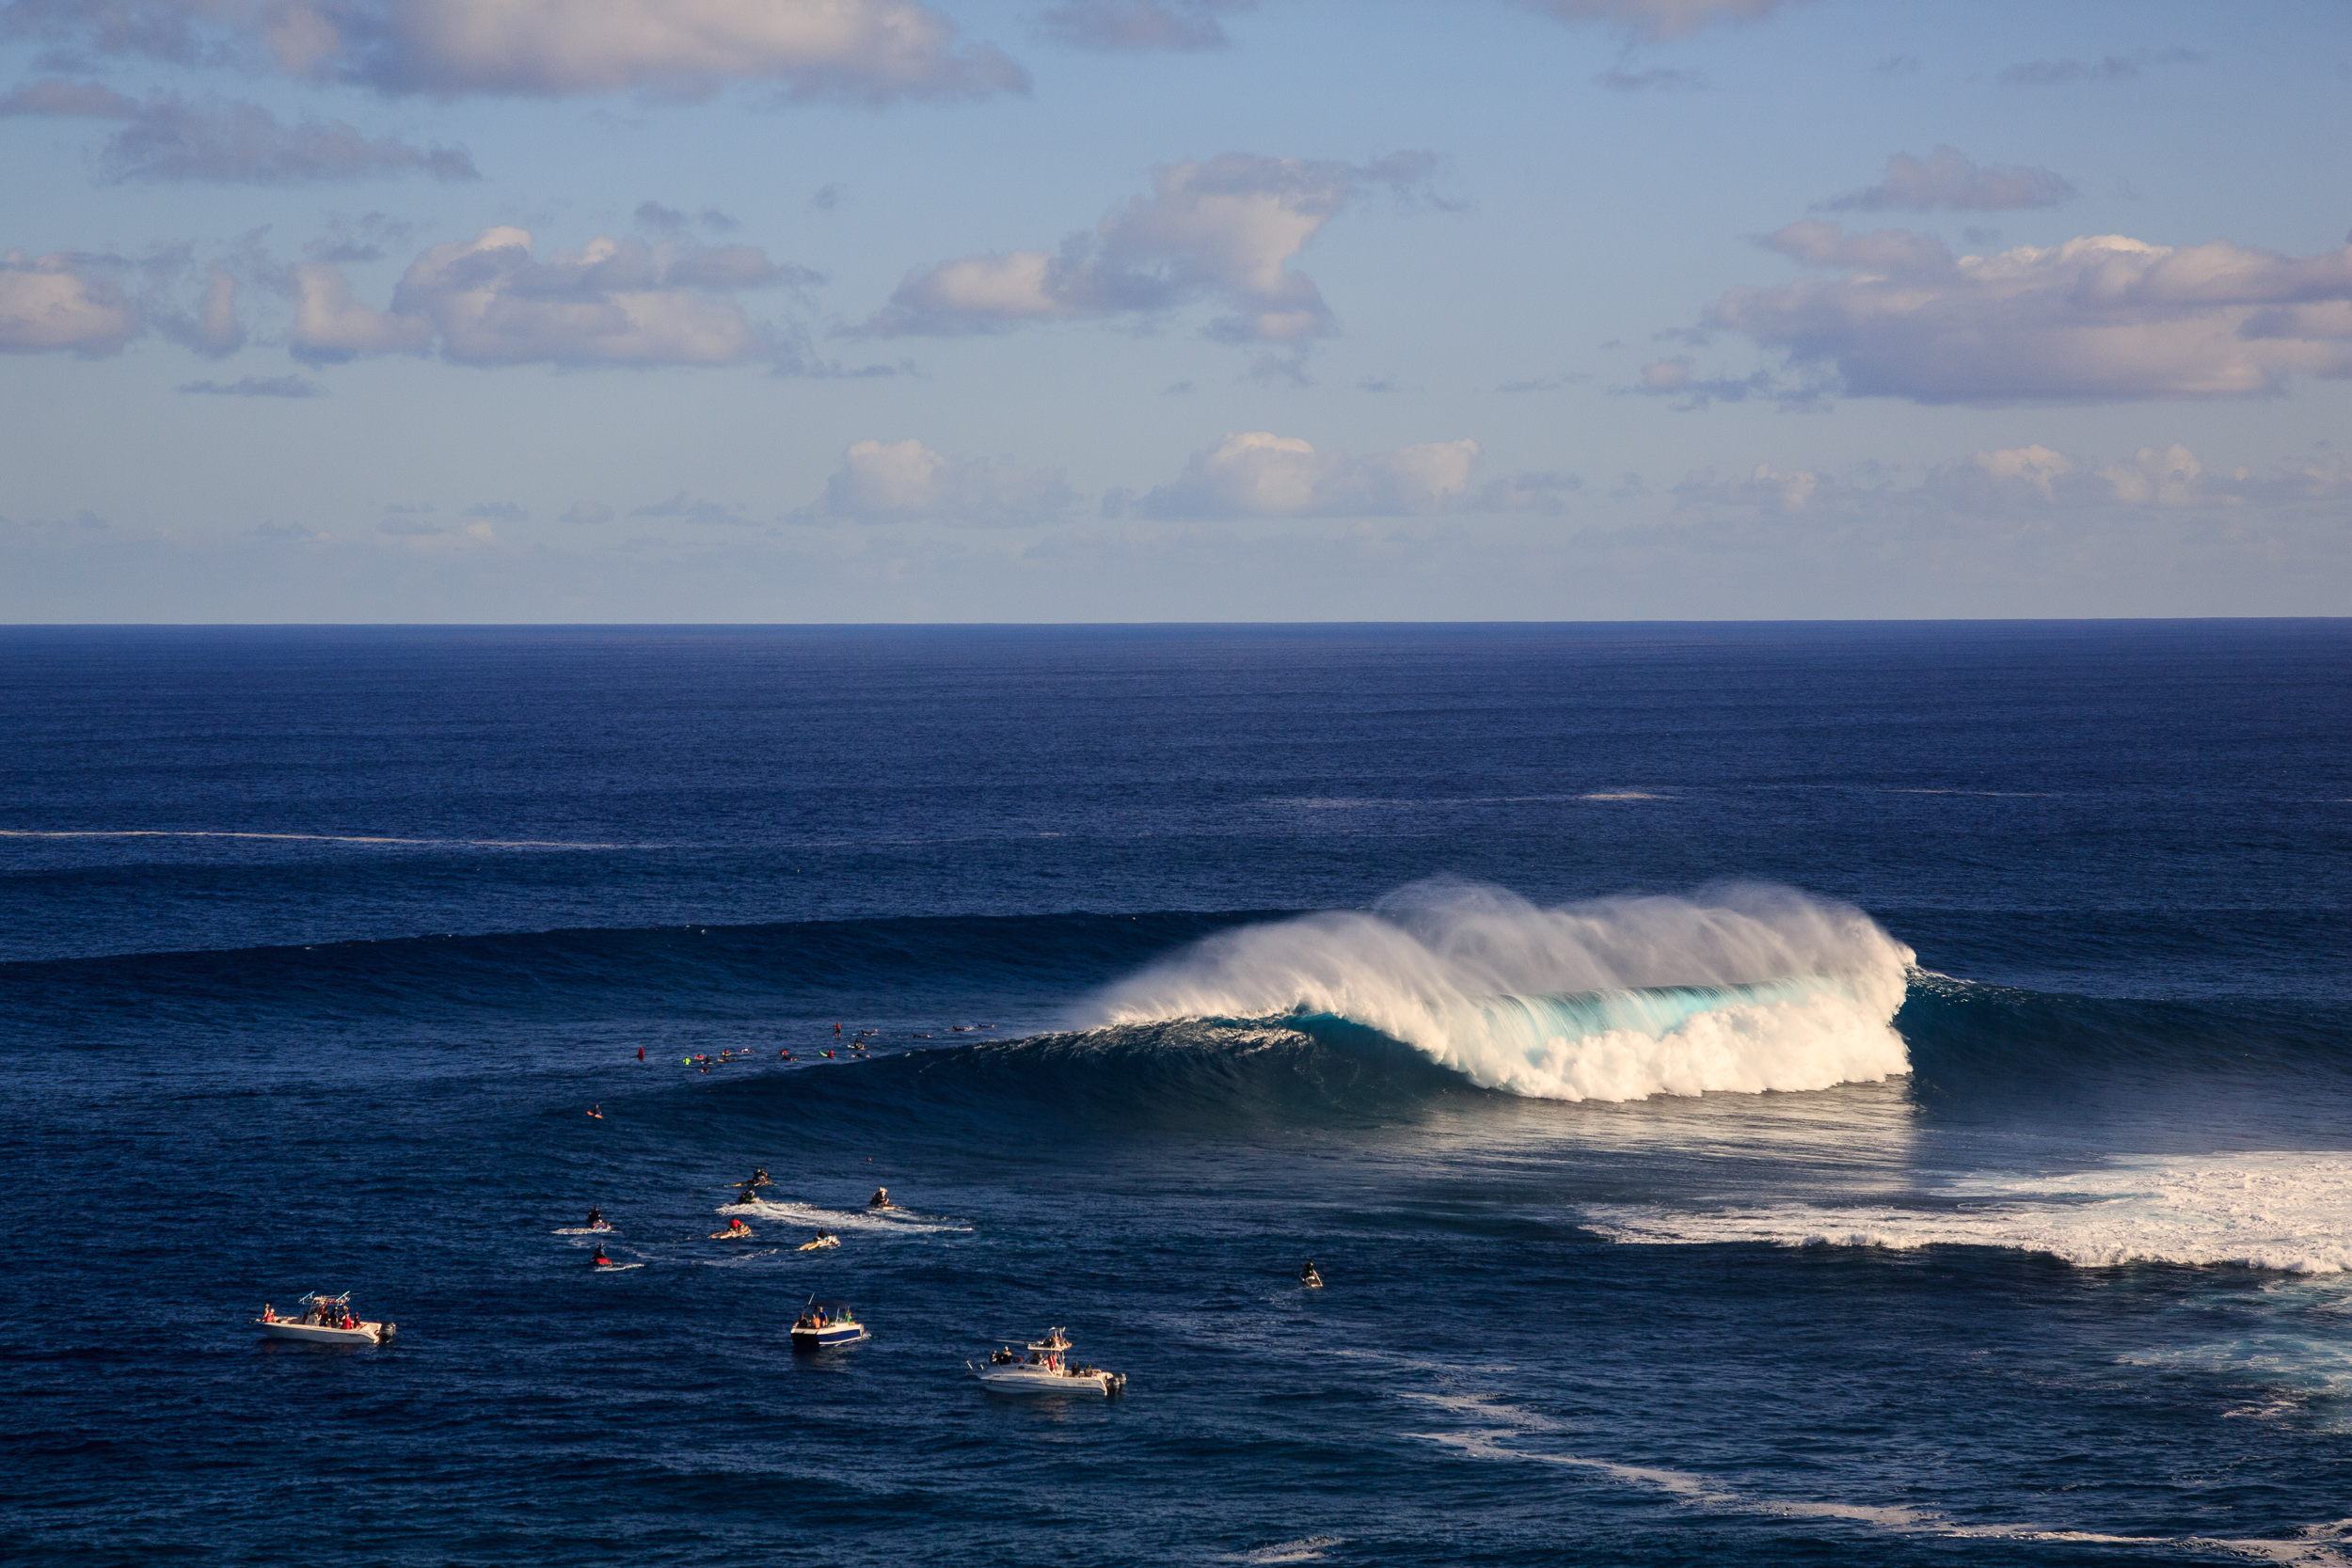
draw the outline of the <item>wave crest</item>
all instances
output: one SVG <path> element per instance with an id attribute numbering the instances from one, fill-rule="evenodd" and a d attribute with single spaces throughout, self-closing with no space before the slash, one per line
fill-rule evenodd
<path id="1" fill-rule="evenodd" d="M 1103 992 L 1075 1023 L 1089 1029 L 1197 1018 L 1311 1023 L 1317 1016 L 1345 1020 L 1406 1043 L 1481 1085 L 1549 1100 L 1629 1101 L 1658 1094 L 1817 1089 L 1907 1072 L 1906 1048 L 1891 1027 L 1914 955 L 1859 911 L 1768 885 L 1725 886 L 1692 897 L 1613 898 L 1544 909 L 1499 888 L 1443 881 L 1408 886 L 1370 911 L 1323 913 L 1217 934 Z"/>

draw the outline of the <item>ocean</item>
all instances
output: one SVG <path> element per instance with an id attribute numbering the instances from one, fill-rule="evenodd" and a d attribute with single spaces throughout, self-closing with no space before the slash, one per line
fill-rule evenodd
<path id="1" fill-rule="evenodd" d="M 2352 1562 L 2352 622 L 828 628 L 16 628 L 0 630 L 0 1555 L 33 1563 L 1207 1564 Z M 1005 1398 L 967 1369 L 1055 1327 L 1129 1383 L 1121 1398 Z M 381 1349 L 265 1341 L 250 1320 L 318 1290 L 399 1326 Z M 809 1299 L 850 1302 L 869 1338 L 796 1354 L 786 1331 Z"/>

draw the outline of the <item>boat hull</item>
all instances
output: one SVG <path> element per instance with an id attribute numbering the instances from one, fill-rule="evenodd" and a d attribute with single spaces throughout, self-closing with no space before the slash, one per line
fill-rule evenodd
<path id="1" fill-rule="evenodd" d="M 1073 1396 L 1108 1397 L 1122 1390 L 1125 1379 L 1121 1374 L 1101 1371 L 1079 1374 L 1049 1371 L 1025 1367 L 976 1370 L 976 1375 L 985 1389 L 993 1393 L 1022 1396 Z"/>
<path id="2" fill-rule="evenodd" d="M 794 1329 L 789 1332 L 794 1350 L 816 1350 L 855 1342 L 867 1337 L 861 1324 L 836 1324 L 816 1329 Z"/>
<path id="3" fill-rule="evenodd" d="M 353 1328 L 296 1323 L 255 1320 L 264 1338 L 305 1342 L 344 1345 L 380 1345 L 391 1337 L 392 1325 L 364 1321 Z"/>

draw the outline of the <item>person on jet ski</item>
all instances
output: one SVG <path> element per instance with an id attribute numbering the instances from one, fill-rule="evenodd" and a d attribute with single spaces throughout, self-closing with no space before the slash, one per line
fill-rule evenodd
<path id="1" fill-rule="evenodd" d="M 1299 1278 L 1302 1285 L 1313 1286 L 1322 1284 L 1318 1271 L 1312 1260 L 1309 1259 L 1303 1266 Z"/>
<path id="2" fill-rule="evenodd" d="M 612 1261 L 608 1256 L 603 1243 L 596 1243 L 592 1260 L 592 1267 L 612 1266 Z"/>
<path id="3" fill-rule="evenodd" d="M 896 1207 L 889 1198 L 887 1187 L 879 1187 L 869 1201 L 867 1206 L 871 1209 L 890 1209 Z"/>
<path id="4" fill-rule="evenodd" d="M 604 1223 L 600 1208 L 592 1206 L 585 1222 L 586 1226 L 591 1228 L 598 1227 Z"/>

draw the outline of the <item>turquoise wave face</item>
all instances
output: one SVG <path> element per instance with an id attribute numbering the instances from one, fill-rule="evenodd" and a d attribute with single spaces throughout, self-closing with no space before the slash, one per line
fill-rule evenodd
<path id="1" fill-rule="evenodd" d="M 1661 1038 L 1700 1015 L 1727 1006 L 1801 1001 L 1826 989 L 1843 990 L 1833 978 L 1816 976 L 1741 985 L 1670 987 L 1533 996 L 1502 995 L 1479 999 L 1477 1006 L 1490 1030 L 1499 1036 L 1523 1032 L 1536 1039 L 1575 1038 L 1625 1032 Z"/>

